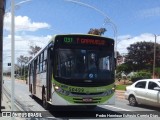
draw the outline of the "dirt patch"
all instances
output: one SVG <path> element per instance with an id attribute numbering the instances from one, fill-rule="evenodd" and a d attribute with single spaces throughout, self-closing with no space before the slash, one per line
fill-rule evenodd
<path id="1" fill-rule="evenodd" d="M 117 85 L 131 85 L 132 83 L 132 81 L 128 80 L 119 80 L 121 81 L 116 80 L 115 83 Z"/>

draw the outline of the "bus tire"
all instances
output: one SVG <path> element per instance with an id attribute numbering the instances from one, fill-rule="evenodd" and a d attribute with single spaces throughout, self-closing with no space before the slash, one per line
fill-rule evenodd
<path id="1" fill-rule="evenodd" d="M 31 98 L 35 98 L 34 97 L 32 89 L 32 84 L 31 83 L 30 88 L 31 96 L 30 94 Z"/>
<path id="2" fill-rule="evenodd" d="M 44 109 L 48 110 L 48 106 L 49 108 L 47 101 L 45 92 L 43 92 L 42 95 L 42 104 Z"/>

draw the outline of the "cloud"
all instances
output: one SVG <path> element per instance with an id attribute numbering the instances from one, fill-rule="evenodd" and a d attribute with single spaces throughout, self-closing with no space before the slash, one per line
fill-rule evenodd
<path id="1" fill-rule="evenodd" d="M 44 22 L 33 22 L 29 17 L 25 16 L 15 16 L 15 31 L 36 31 L 40 29 L 46 28 L 50 28 L 50 25 Z M 8 31 L 12 30 L 11 29 L 11 13 L 6 13 L 4 19 L 4 29 Z"/>
<path id="2" fill-rule="evenodd" d="M 137 42 L 143 41 L 150 42 L 155 42 L 155 36 L 153 34 L 147 33 L 143 33 L 145 34 L 142 34 L 138 36 L 131 37 L 131 35 L 129 35 L 119 36 L 117 42 L 118 40 L 117 44 L 118 42 L 117 46 L 117 50 L 122 54 L 123 53 L 128 53 L 127 48 L 128 47 L 132 44 L 136 43 Z M 157 43 L 159 43 L 160 45 L 160 36 L 157 36 Z"/>
<path id="3" fill-rule="evenodd" d="M 160 16 L 160 7 L 155 7 L 157 8 L 153 8 L 142 10 L 140 11 L 139 14 L 141 17 L 149 17 L 156 16 Z"/>
<path id="4" fill-rule="evenodd" d="M 30 35 L 20 36 L 16 35 L 15 38 L 15 63 L 17 63 L 17 57 L 21 56 L 19 55 L 30 56 L 28 52 L 31 49 L 29 48 L 32 44 L 33 47 L 35 45 L 40 47 L 42 48 L 49 42 L 52 37 L 52 36 L 49 35 L 45 36 L 36 36 Z M 4 37 L 3 44 L 3 59 L 4 67 L 6 67 L 7 63 L 10 63 L 11 61 L 11 35 L 7 35 L 9 36 Z"/>

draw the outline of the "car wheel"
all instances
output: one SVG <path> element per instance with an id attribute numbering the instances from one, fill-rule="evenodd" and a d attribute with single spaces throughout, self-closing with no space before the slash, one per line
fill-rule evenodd
<path id="1" fill-rule="evenodd" d="M 129 104 L 132 106 L 136 106 L 137 104 L 137 103 L 136 99 L 133 95 L 129 97 Z"/>

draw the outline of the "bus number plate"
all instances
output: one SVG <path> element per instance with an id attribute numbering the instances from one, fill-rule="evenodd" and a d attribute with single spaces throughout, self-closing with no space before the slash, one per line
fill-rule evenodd
<path id="1" fill-rule="evenodd" d="M 71 88 L 70 86 L 69 91 L 73 92 L 77 92 L 80 93 L 84 92 L 84 89 L 82 88 Z"/>
<path id="2" fill-rule="evenodd" d="M 91 98 L 83 98 L 83 102 L 92 102 L 94 100 Z"/>

